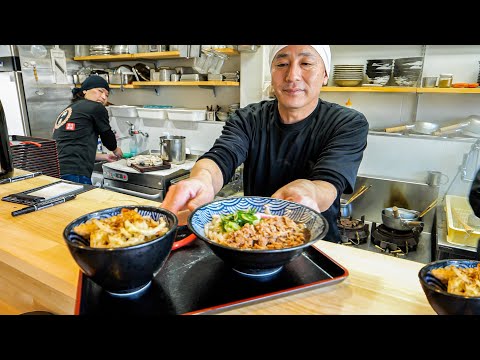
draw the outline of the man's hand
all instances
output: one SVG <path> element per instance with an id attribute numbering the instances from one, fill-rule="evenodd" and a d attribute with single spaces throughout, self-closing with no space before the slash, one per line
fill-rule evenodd
<path id="1" fill-rule="evenodd" d="M 318 180 L 316 181 L 312 181 L 304 179 L 299 179 L 293 181 L 276 191 L 272 196 L 272 198 L 278 198 L 299 203 L 309 207 L 317 211 L 322 212 L 326 210 L 331 206 L 337 195 L 337 190 L 333 185 L 327 182 Z"/>
<path id="2" fill-rule="evenodd" d="M 106 155 L 106 161 L 111 162 L 113 162 L 119 160 L 119 159 L 115 154 L 111 153 L 107 154 Z"/>
<path id="3" fill-rule="evenodd" d="M 215 195 L 223 187 L 223 179 L 222 174 L 216 163 L 209 159 L 199 159 L 192 169 L 189 178 L 179 182 L 177 184 L 170 186 L 163 202 L 162 201 L 161 207 L 171 211 L 176 214 L 179 219 L 179 224 L 183 224 L 189 211 L 193 211 L 198 207 L 213 200 Z"/>
<path id="4" fill-rule="evenodd" d="M 95 160 L 98 161 L 102 161 L 113 162 L 118 160 L 118 158 L 115 154 L 111 153 L 107 154 L 102 154 L 98 153 L 97 155 L 96 153 Z"/>
<path id="5" fill-rule="evenodd" d="M 215 195 L 212 186 L 207 184 L 203 181 L 196 178 L 190 178 L 181 181 L 174 185 L 170 186 L 164 200 L 161 205 L 161 207 L 171 211 L 176 214 L 180 211 L 184 210 L 188 210 L 192 211 L 197 208 L 197 207 L 213 200 Z"/>
<path id="6" fill-rule="evenodd" d="M 124 158 L 123 157 L 123 152 L 120 147 L 117 147 L 113 152 L 113 153 L 117 158 L 118 159 L 116 160 Z"/>

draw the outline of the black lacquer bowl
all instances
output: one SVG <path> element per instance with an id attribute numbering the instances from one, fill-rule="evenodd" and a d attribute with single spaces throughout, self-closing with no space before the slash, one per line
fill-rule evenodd
<path id="1" fill-rule="evenodd" d="M 177 230 L 178 220 L 175 214 L 162 208 L 151 206 L 133 206 L 129 205 L 110 208 L 101 210 L 86 214 L 69 223 L 65 228 L 63 234 L 64 239 L 72 256 L 82 271 L 86 275 L 105 290 L 113 295 L 123 296 L 136 294 L 147 288 L 151 281 L 162 268 L 172 249 Z M 127 247 L 115 248 L 96 248 L 89 246 L 89 242 L 73 231 L 74 227 L 92 218 L 102 219 L 120 214 L 122 208 L 137 209 L 142 216 L 149 216 L 157 222 L 160 218 L 164 218 L 169 229 L 167 233 L 162 236 L 144 243 Z"/>
<path id="2" fill-rule="evenodd" d="M 308 247 L 318 240 L 323 239 L 328 230 L 328 223 L 322 214 L 310 208 L 295 202 L 267 197 L 251 196 L 244 196 L 215 200 L 199 207 L 190 214 L 188 221 L 188 225 L 192 232 L 209 246 L 213 252 L 235 271 L 245 276 L 255 278 L 263 278 L 272 276 L 279 272 L 285 265 L 300 255 Z M 211 221 L 214 214 L 230 214 L 240 210 L 254 209 L 261 213 L 265 213 L 265 206 L 267 206 L 272 215 L 287 215 L 295 221 L 300 223 L 304 223 L 310 234 L 310 238 L 303 244 L 289 248 L 261 250 L 243 249 L 222 245 L 208 238 L 205 234 L 205 225 Z"/>
<path id="3" fill-rule="evenodd" d="M 453 294 L 447 292 L 447 287 L 438 279 L 432 275 L 431 270 L 439 268 L 443 268 L 452 265 L 459 268 L 475 268 L 480 261 L 475 260 L 457 259 L 446 259 L 432 262 L 426 265 L 419 271 L 418 275 L 420 283 L 429 303 L 435 312 L 440 315 L 480 315 L 480 297 L 471 297 Z"/>

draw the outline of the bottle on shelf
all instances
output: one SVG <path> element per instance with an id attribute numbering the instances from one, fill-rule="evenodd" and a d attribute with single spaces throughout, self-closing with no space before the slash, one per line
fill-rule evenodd
<path id="1" fill-rule="evenodd" d="M 137 155 L 139 151 L 139 147 L 137 138 L 135 135 L 130 141 L 130 153 L 132 156 L 136 156 Z"/>
<path id="2" fill-rule="evenodd" d="M 349 97 L 347 101 L 345 104 L 346 107 L 349 108 L 353 108 L 352 102 L 351 101 Z"/>

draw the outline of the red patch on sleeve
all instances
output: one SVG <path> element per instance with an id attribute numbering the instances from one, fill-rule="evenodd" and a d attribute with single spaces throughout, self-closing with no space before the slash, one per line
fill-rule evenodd
<path id="1" fill-rule="evenodd" d="M 67 123 L 66 126 L 66 130 L 75 130 L 75 125 L 77 124 L 73 123 Z"/>

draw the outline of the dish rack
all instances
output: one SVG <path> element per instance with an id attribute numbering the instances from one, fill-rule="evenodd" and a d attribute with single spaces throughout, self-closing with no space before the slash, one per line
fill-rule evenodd
<path id="1" fill-rule="evenodd" d="M 17 135 L 12 135 L 11 137 L 10 146 L 14 168 L 20 169 L 32 172 L 41 171 L 45 175 L 51 176 L 56 178 L 60 178 L 60 171 L 57 148 L 55 140 L 33 137 Z"/>
<path id="2" fill-rule="evenodd" d="M 446 195 L 447 232 L 447 241 L 454 244 L 476 247 L 477 243 L 480 238 L 480 226 L 474 226 L 468 223 L 468 219 L 471 214 L 473 214 L 473 210 L 469 203 L 468 198 L 459 196 L 450 195 Z"/>

